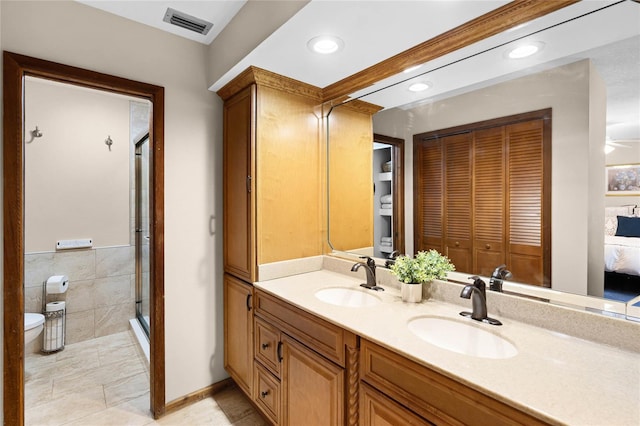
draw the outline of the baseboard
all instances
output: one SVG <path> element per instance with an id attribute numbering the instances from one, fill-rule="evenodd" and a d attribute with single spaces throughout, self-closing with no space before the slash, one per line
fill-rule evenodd
<path id="1" fill-rule="evenodd" d="M 208 386 L 200 390 L 191 393 L 167 403 L 165 406 L 165 410 L 163 416 L 179 410 L 187 406 L 212 396 L 218 392 L 236 385 L 230 378 L 228 378 Z"/>

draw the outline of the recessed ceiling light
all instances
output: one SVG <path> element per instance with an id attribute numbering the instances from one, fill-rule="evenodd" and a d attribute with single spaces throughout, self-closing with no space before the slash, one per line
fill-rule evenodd
<path id="1" fill-rule="evenodd" d="M 418 69 L 422 67 L 422 65 L 417 65 L 410 67 L 403 70 L 403 73 L 409 73 Z"/>
<path id="2" fill-rule="evenodd" d="M 322 54 L 329 54 L 334 53 L 338 51 L 344 47 L 344 43 L 339 37 L 327 35 L 323 35 L 312 38 L 307 44 L 308 47 L 311 51 Z"/>
<path id="3" fill-rule="evenodd" d="M 507 52 L 507 57 L 513 59 L 520 59 L 528 57 L 533 55 L 538 52 L 543 48 L 544 44 L 540 42 L 530 42 L 532 43 L 523 44 L 516 47 L 512 49 Z"/>
<path id="4" fill-rule="evenodd" d="M 428 82 L 419 82 L 411 84 L 407 89 L 413 92 L 420 92 L 429 89 L 432 85 Z"/>

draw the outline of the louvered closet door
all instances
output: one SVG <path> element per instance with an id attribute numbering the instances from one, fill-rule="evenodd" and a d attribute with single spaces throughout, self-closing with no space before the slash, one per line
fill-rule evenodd
<path id="1" fill-rule="evenodd" d="M 489 277 L 497 266 L 506 262 L 505 246 L 504 242 L 505 232 L 505 182 L 504 127 L 498 127 L 474 132 L 473 215 L 474 236 L 473 241 L 473 273 Z"/>
<path id="2" fill-rule="evenodd" d="M 472 133 L 465 133 L 442 138 L 445 155 L 445 209 L 446 213 L 444 233 L 445 237 L 445 253 L 459 271 L 472 271 L 472 224 L 471 220 L 472 204 L 472 170 L 471 163 Z"/>
<path id="3" fill-rule="evenodd" d="M 508 180 L 507 185 L 508 203 L 508 254 L 507 265 L 513 275 L 513 280 L 538 285 L 545 285 L 545 276 L 543 262 L 544 257 L 543 248 L 543 166 L 544 162 L 543 153 L 543 120 L 534 120 L 526 122 L 510 125 L 506 127 L 508 150 Z"/>
<path id="4" fill-rule="evenodd" d="M 423 142 L 414 143 L 414 205 L 415 225 L 414 236 L 415 252 L 433 249 L 443 252 L 443 156 L 441 140 L 431 140 Z"/>

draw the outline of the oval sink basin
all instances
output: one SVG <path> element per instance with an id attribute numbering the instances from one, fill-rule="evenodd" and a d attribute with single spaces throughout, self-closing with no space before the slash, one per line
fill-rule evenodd
<path id="1" fill-rule="evenodd" d="M 315 297 L 326 303 L 346 307 L 370 307 L 378 304 L 382 301 L 376 296 L 367 292 L 355 289 L 337 287 L 335 288 L 328 288 L 320 290 L 315 293 Z"/>
<path id="2" fill-rule="evenodd" d="M 501 359 L 513 357 L 518 353 L 517 348 L 509 341 L 497 335 L 483 329 L 474 324 L 441 317 L 419 317 L 409 321 L 408 327 L 411 332 L 423 340 L 441 348 L 465 355 L 484 358 Z"/>

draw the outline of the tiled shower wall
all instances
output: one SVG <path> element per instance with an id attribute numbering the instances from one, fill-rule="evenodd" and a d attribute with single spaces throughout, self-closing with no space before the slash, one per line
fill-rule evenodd
<path id="1" fill-rule="evenodd" d="M 130 319 L 135 317 L 135 247 L 131 246 L 114 247 L 25 254 L 25 312 L 42 312 L 42 284 L 51 275 L 66 275 L 70 278 L 66 294 L 48 295 L 46 301 L 66 300 L 66 345 L 127 330 Z M 41 336 L 28 351 L 37 351 L 41 348 Z"/>

